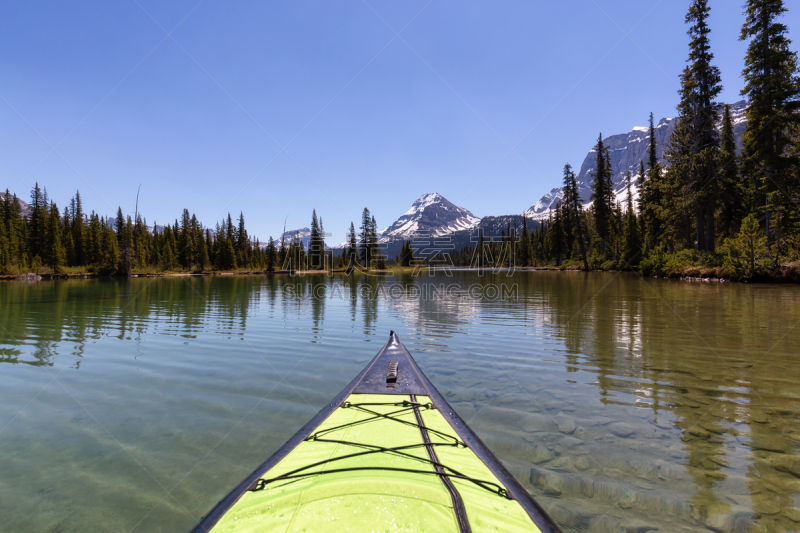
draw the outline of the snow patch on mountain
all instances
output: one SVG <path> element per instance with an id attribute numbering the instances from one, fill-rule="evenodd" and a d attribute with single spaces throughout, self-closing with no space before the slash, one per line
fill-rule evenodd
<path id="1" fill-rule="evenodd" d="M 632 197 L 637 200 L 639 192 L 637 187 L 640 162 L 648 158 L 647 152 L 650 142 L 649 127 L 634 127 L 631 132 L 608 136 L 602 140 L 608 148 L 611 156 L 612 180 L 615 199 L 625 208 L 627 201 L 627 190 L 625 177 L 629 171 L 632 177 Z M 584 209 L 591 205 L 590 201 L 596 163 L 596 150 L 591 148 L 576 175 L 579 195 Z M 563 197 L 563 192 L 560 186 L 549 191 L 524 213 L 527 218 L 539 221 L 547 220 L 557 204 Z M 674 118 L 663 118 L 655 127 L 655 133 L 658 159 L 661 166 L 666 165 L 664 153 L 669 144 L 670 137 L 677 123 Z M 746 114 L 747 102 L 743 100 L 731 105 L 731 115 L 737 147 L 741 148 L 741 144 L 747 121 Z M 721 112 L 718 127 L 721 128 Z"/>
<path id="2" fill-rule="evenodd" d="M 412 204 L 411 208 L 398 218 L 394 223 L 379 234 L 380 242 L 409 239 L 417 234 L 424 233 L 434 236 L 440 236 L 467 229 L 475 228 L 481 220 L 469 211 L 453 204 L 441 195 L 435 192 L 422 195 Z"/>

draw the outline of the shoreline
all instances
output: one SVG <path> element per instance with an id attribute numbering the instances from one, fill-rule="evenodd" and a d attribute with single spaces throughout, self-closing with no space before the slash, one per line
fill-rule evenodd
<path id="1" fill-rule="evenodd" d="M 532 267 L 515 267 L 514 270 L 528 272 L 599 272 L 614 273 L 625 272 L 639 275 L 644 278 L 691 282 L 746 283 L 769 284 L 800 284 L 800 264 L 783 265 L 753 278 L 741 279 L 732 279 L 723 268 L 699 266 L 664 272 L 660 272 L 646 276 L 635 270 L 606 270 L 598 269 L 585 271 L 577 265 L 556 266 L 548 265 Z M 258 270 L 175 272 L 146 272 L 132 273 L 130 278 L 242 276 L 253 275 L 278 276 L 293 276 L 344 274 L 346 269 L 338 269 L 330 271 L 307 270 L 303 271 L 277 270 L 270 272 Z M 86 272 L 60 274 L 42 273 L 10 274 L 0 275 L 0 281 L 22 281 L 29 282 L 49 280 L 63 280 L 113 278 L 124 278 L 128 276 L 117 274 L 102 274 Z M 420 269 L 413 267 L 400 267 L 367 271 L 371 274 L 410 273 Z M 452 267 L 452 271 L 465 271 L 480 270 L 476 267 L 465 267 Z M 428 267 L 421 270 L 429 271 Z"/>

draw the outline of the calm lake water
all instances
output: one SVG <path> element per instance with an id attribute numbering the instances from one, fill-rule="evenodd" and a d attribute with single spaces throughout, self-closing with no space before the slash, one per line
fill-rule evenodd
<path id="1" fill-rule="evenodd" d="M 479 276 L 471 271 L 431 277 L 185 277 L 0 283 L 0 531 L 186 531 L 226 493 L 293 434 L 361 370 L 395 330 L 437 388 L 566 531 L 800 531 L 800 286 L 671 282 L 645 279 L 632 274 L 533 272 Z"/>

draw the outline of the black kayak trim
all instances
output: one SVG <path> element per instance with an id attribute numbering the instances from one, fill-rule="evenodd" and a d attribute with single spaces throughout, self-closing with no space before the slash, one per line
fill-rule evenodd
<path id="1" fill-rule="evenodd" d="M 518 502 L 542 533 L 561 533 L 560 529 L 520 483 L 457 414 L 419 368 L 416 362 L 395 333 L 391 332 L 389 340 L 367 366 L 332 400 L 272 455 L 241 482 L 206 514 L 190 533 L 207 533 L 266 473 L 313 433 L 315 429 L 340 407 L 351 394 L 423 395 L 428 397 L 433 405 L 450 424 L 454 431 L 502 484 L 510 497 Z M 390 388 L 386 386 L 386 370 L 390 361 L 400 361 L 408 364 L 400 364 L 396 381 Z"/>
<path id="2" fill-rule="evenodd" d="M 440 463 L 429 437 L 428 430 L 425 426 L 424 421 L 418 407 L 414 405 L 414 412 L 424 443 L 432 464 L 434 464 L 435 471 L 439 474 L 440 479 L 450 495 L 460 532 L 461 533 L 471 533 L 471 529 L 462 497 L 450 479 L 446 474 L 444 469 Z M 412 403 L 417 400 L 415 395 L 411 395 Z"/>

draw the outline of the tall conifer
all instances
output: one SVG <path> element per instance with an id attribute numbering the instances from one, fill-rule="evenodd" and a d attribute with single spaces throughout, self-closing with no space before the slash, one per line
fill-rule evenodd
<path id="1" fill-rule="evenodd" d="M 719 167 L 718 179 L 720 184 L 719 211 L 720 232 L 723 238 L 732 237 L 738 230 L 737 226 L 744 216 L 744 188 L 740 179 L 738 160 L 736 153 L 736 144 L 730 110 L 730 106 L 726 104 L 724 108 L 723 123 L 720 142 Z"/>
<path id="2" fill-rule="evenodd" d="M 578 249 L 584 264 L 584 269 L 588 271 L 588 265 L 586 245 L 584 237 L 584 232 L 582 216 L 582 208 L 575 175 L 570 164 L 566 163 L 563 170 L 564 182 L 564 196 L 563 200 L 568 207 L 570 219 L 575 229 L 575 234 L 577 241 Z"/>
<path id="3" fill-rule="evenodd" d="M 593 173 L 594 180 L 592 193 L 593 209 L 596 231 L 601 240 L 602 255 L 606 255 L 606 244 L 612 235 L 613 227 L 613 212 L 614 208 L 613 199 L 611 158 L 609 148 L 603 143 L 602 134 L 600 134 L 595 148 L 595 155 L 596 167 Z"/>
<path id="4" fill-rule="evenodd" d="M 714 57 L 710 49 L 710 29 L 707 23 L 710 11 L 707 0 L 693 0 L 685 19 L 690 26 L 687 33 L 690 37 L 688 64 L 681 76 L 680 102 L 678 106 L 680 125 L 673 132 L 673 144 L 684 145 L 677 150 L 691 155 L 685 168 L 674 168 L 683 172 L 681 176 L 694 216 L 695 241 L 698 249 L 713 251 L 715 234 L 715 205 L 718 191 L 717 170 L 719 141 L 715 127 L 718 118 L 716 98 L 722 90 L 720 70 L 711 63 Z"/>
<path id="5" fill-rule="evenodd" d="M 781 212 L 784 207 L 796 208 L 791 198 L 800 192 L 796 171 L 798 160 L 797 152 L 789 150 L 792 133 L 796 133 L 800 119 L 800 82 L 798 78 L 797 53 L 791 50 L 787 27 L 778 20 L 787 10 L 782 0 L 747 0 L 745 7 L 746 18 L 739 40 L 749 41 L 743 74 L 745 86 L 741 93 L 751 101 L 747 113 L 748 123 L 744 138 L 744 169 L 751 179 L 750 194 L 759 194 L 767 216 L 767 244 L 777 239 L 776 260 L 780 252 Z"/>

